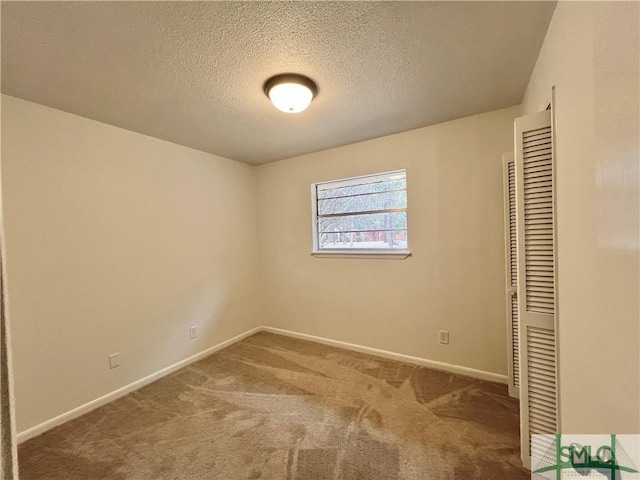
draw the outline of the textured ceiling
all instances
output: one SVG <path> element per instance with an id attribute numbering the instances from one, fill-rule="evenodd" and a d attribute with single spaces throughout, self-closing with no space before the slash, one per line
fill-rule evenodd
<path id="1" fill-rule="evenodd" d="M 412 129 L 520 103 L 555 6 L 553 2 L 13 2 L 2 1 L 2 92 L 117 126 L 251 164 L 258 164 Z M 262 92 L 263 82 L 270 76 L 285 72 L 305 73 L 319 84 L 319 94 L 307 111 L 293 116 L 277 111 Z"/>

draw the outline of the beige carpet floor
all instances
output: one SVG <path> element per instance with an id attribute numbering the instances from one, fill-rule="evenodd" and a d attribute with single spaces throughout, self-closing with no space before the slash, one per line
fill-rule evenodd
<path id="1" fill-rule="evenodd" d="M 210 479 L 229 480 L 252 479 L 295 480 L 525 480 L 531 477 L 519 464 L 518 403 L 507 396 L 507 387 L 263 332 L 259 333 L 114 402 L 56 428 L 21 445 L 19 452 L 20 480 L 163 479 Z"/>

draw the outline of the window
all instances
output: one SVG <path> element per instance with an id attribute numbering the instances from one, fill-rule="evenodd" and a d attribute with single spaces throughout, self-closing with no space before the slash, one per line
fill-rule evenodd
<path id="1" fill-rule="evenodd" d="M 314 237 L 314 254 L 366 254 L 408 257 L 406 170 L 402 170 L 372 175 L 312 184 L 313 233 Z"/>

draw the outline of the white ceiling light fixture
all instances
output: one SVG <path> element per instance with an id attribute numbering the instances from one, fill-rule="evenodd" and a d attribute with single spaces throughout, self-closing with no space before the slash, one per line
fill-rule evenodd
<path id="1" fill-rule="evenodd" d="M 304 111 L 309 105 L 318 92 L 318 88 L 315 82 L 308 77 L 298 74 L 287 73 L 274 76 L 268 79 L 264 85 L 264 92 L 268 96 L 275 107 L 279 110 L 286 113 L 298 113 Z"/>

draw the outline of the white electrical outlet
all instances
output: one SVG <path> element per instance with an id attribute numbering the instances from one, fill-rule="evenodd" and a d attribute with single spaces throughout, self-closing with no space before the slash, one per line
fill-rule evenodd
<path id="1" fill-rule="evenodd" d="M 108 359 L 109 361 L 109 366 L 111 370 L 120 366 L 119 353 L 116 353 L 109 355 Z"/>
<path id="2" fill-rule="evenodd" d="M 197 327 L 195 326 L 191 326 L 189 329 L 189 338 L 192 339 L 196 338 L 197 336 Z"/>
<path id="3" fill-rule="evenodd" d="M 439 342 L 442 344 L 449 344 L 449 331 L 444 330 L 440 330 L 439 333 Z"/>

